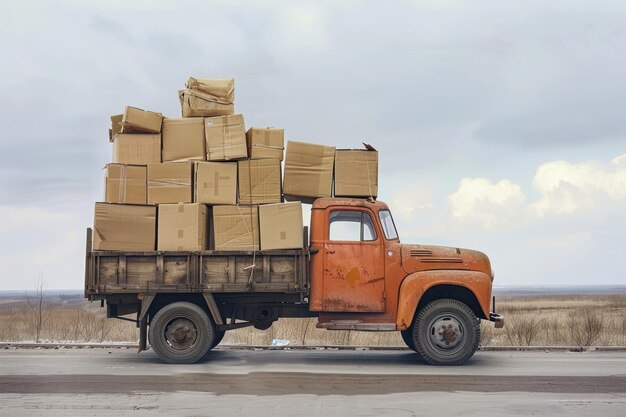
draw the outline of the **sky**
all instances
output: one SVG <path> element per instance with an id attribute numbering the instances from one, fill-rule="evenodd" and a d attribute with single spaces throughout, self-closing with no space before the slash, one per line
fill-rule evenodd
<path id="1" fill-rule="evenodd" d="M 85 233 L 92 223 L 94 202 L 103 200 L 104 166 L 112 158 L 108 135 L 109 117 L 130 105 L 176 117 L 181 114 L 177 94 L 189 76 L 204 78 L 235 77 L 235 111 L 244 115 L 246 126 L 284 127 L 287 139 L 355 149 L 368 142 L 379 151 L 379 199 L 391 205 L 402 242 L 472 248 L 488 253 L 496 273 L 496 285 L 527 285 L 626 284 L 626 195 L 626 4 L 619 1 L 396 1 L 392 2 L 328 1 L 99 1 L 7 1 L 0 16 L 0 127 L 0 291 L 32 288 L 40 276 L 50 289 L 81 289 L 84 281 Z"/>

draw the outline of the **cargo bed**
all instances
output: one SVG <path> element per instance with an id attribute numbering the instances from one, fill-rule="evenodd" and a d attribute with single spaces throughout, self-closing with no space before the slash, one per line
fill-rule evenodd
<path id="1" fill-rule="evenodd" d="M 269 292 L 308 293 L 308 249 L 259 251 L 244 251 L 140 252 L 92 251 L 92 229 L 87 229 L 86 269 L 85 274 L 85 295 L 92 300 L 102 298 L 98 296 L 117 294 L 198 293 L 208 292 L 215 293 Z"/>

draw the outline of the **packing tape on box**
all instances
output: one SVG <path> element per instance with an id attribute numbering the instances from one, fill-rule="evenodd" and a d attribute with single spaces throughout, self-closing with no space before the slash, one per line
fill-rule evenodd
<path id="1" fill-rule="evenodd" d="M 177 232 L 177 237 L 180 239 L 184 237 L 184 230 L 182 229 L 178 229 Z"/>
<path id="2" fill-rule="evenodd" d="M 229 176 L 220 176 L 218 172 L 216 172 L 215 174 L 214 172 L 214 177 L 213 182 L 203 182 L 202 184 L 202 188 L 204 189 L 213 188 L 213 195 L 217 195 L 216 196 L 220 194 L 220 187 L 219 185 L 221 181 L 229 181 L 231 177 Z"/>
<path id="3" fill-rule="evenodd" d="M 248 179 L 247 177 L 248 183 L 247 182 L 248 187 L 247 194 L 245 197 L 247 197 L 247 201 L 245 202 L 252 203 L 253 203 L 254 199 L 253 200 L 252 185 L 252 160 L 249 160 L 245 162 L 247 164 L 248 168 Z"/>
<path id="4" fill-rule="evenodd" d="M 188 89 L 179 91 L 179 100 L 181 105 L 182 117 L 214 117 L 225 114 L 232 113 L 234 110 L 234 106 L 232 102 L 220 99 L 214 96 L 195 90 Z"/>
<path id="5" fill-rule="evenodd" d="M 187 187 L 191 186 L 191 179 L 183 179 L 177 178 L 175 179 L 163 179 L 155 180 L 157 179 L 148 180 L 148 188 L 181 187 Z"/>
<path id="6" fill-rule="evenodd" d="M 120 180 L 118 192 L 119 202 L 121 203 L 125 203 L 126 201 L 126 195 L 127 177 L 126 179 L 127 174 L 126 165 L 121 165 L 120 176 Z"/>
<path id="7" fill-rule="evenodd" d="M 178 213 L 184 213 L 185 209 L 184 211 L 184 205 L 183 203 L 179 203 L 177 209 L 178 209 Z"/>
<path id="8" fill-rule="evenodd" d="M 229 159 L 227 155 L 226 140 L 226 136 L 228 132 L 228 130 L 226 126 L 226 124 L 225 124 L 221 126 L 223 131 L 222 134 L 222 145 L 223 159 Z"/>
<path id="9" fill-rule="evenodd" d="M 97 234 L 101 241 L 105 241 L 106 240 L 104 235 L 94 226 L 94 229 L 93 229 L 96 234 Z"/>
<path id="10" fill-rule="evenodd" d="M 274 149 L 272 150 L 284 150 L 284 147 L 275 146 L 267 144 L 255 144 L 253 143 L 250 148 Z"/>
<path id="11" fill-rule="evenodd" d="M 236 208 L 237 207 L 239 214 L 246 228 L 247 235 L 250 237 L 251 243 L 253 250 L 255 250 L 254 235 L 253 230 L 254 232 L 254 226 L 253 211 L 254 211 L 252 207 L 248 207 L 249 209 L 250 225 L 246 222 L 246 218 L 244 217 L 244 213 L 242 213 L 241 206 L 237 204 Z"/>

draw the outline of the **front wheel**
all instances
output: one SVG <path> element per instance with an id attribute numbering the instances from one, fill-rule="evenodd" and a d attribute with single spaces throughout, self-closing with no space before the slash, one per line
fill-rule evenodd
<path id="1" fill-rule="evenodd" d="M 149 326 L 149 337 L 153 349 L 160 359 L 167 363 L 184 364 L 194 363 L 201 359 L 213 345 L 216 334 L 215 329 L 212 321 L 201 307 L 195 304 L 187 302 L 176 302 L 165 306 L 156 313 Z"/>
<path id="2" fill-rule="evenodd" d="M 416 351 L 415 342 L 414 344 L 413 337 L 413 328 L 411 327 L 407 329 L 400 332 L 402 338 L 405 343 L 411 350 Z"/>
<path id="3" fill-rule="evenodd" d="M 420 310 L 412 326 L 413 341 L 415 349 L 426 362 L 432 365 L 461 365 L 471 358 L 477 349 L 480 337 L 480 330 L 479 321 L 471 309 L 462 302 L 451 299 L 440 299 L 430 303 Z"/>

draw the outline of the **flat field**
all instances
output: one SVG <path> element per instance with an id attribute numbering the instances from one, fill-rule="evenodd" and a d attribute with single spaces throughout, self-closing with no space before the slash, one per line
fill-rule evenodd
<path id="1" fill-rule="evenodd" d="M 526 296 L 509 295 L 498 298 L 497 309 L 506 319 L 504 329 L 495 329 L 491 323 L 482 322 L 481 346 L 626 346 L 626 294 L 535 295 Z M 62 342 L 137 342 L 138 333 L 134 323 L 105 318 L 105 309 L 98 303 L 90 303 L 78 296 L 65 297 L 51 296 L 43 298 L 41 310 L 31 297 L 29 306 L 25 296 L 13 295 L 0 297 L 0 341 L 8 342 L 39 341 Z M 328 331 L 315 328 L 316 319 L 282 319 L 265 331 L 248 328 L 228 332 L 222 343 L 236 345 L 271 345 L 274 339 L 288 340 L 291 345 L 405 346 L 397 332 L 381 332 L 377 333 L 346 331 Z"/>

